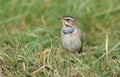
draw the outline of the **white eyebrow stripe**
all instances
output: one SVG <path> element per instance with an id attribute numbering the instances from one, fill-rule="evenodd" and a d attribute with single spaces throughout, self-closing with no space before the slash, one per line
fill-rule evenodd
<path id="1" fill-rule="evenodd" d="M 67 19 L 74 20 L 74 19 L 70 17 L 66 17 L 63 19 Z"/>

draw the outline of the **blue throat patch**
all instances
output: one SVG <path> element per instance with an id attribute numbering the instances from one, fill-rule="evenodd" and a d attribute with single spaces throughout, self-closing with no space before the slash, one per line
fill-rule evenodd
<path id="1" fill-rule="evenodd" d="M 68 28 L 66 29 L 62 29 L 62 32 L 65 34 L 71 34 L 76 30 L 73 28 Z"/>

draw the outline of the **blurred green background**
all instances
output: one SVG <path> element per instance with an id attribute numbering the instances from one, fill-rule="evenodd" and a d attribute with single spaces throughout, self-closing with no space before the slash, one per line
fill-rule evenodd
<path id="1" fill-rule="evenodd" d="M 49 77 L 47 76 L 54 77 L 72 77 L 70 76 L 85 77 L 119 77 L 120 75 L 120 0 L 74 0 L 76 1 L 70 0 L 0 0 L 0 76 L 3 77 L 7 76 L 12 77 L 19 77 L 17 76 L 24 77 Z M 62 56 L 56 52 L 58 48 L 59 49 L 65 50 L 61 47 L 60 36 L 60 30 L 62 26 L 60 22 L 55 19 L 58 17 L 64 16 L 66 15 L 70 15 L 74 17 L 78 22 L 83 33 L 84 39 L 84 43 L 85 55 L 81 56 L 77 60 L 71 56 L 66 53 L 65 52 Z M 40 59 L 35 54 L 43 51 L 49 48 L 50 48 L 51 53 L 45 57 L 44 62 L 44 64 L 39 63 L 38 59 Z M 108 34 L 109 44 L 108 42 L 109 55 L 109 59 L 106 60 L 105 53 L 105 48 L 106 34 Z M 32 72 L 46 65 L 49 66 L 49 70 L 40 70 L 36 73 L 32 75 Z M 75 63 L 71 63 L 71 60 L 75 61 Z M 65 61 L 64 65 L 64 62 L 61 61 Z"/>

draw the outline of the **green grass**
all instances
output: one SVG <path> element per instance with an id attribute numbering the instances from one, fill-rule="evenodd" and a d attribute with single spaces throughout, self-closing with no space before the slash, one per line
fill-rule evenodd
<path id="1" fill-rule="evenodd" d="M 74 0 L 76 1 L 70 0 L 0 0 L 0 77 L 76 77 L 119 77 L 120 75 L 120 0 Z M 82 53 L 80 57 L 67 53 L 62 46 L 60 40 L 60 31 L 61 27 L 62 27 L 60 22 L 55 19 L 58 17 L 63 16 L 66 15 L 70 15 L 76 18 L 76 19 L 79 23 L 84 36 L 84 50 L 87 52 Z M 43 56 L 43 61 L 39 63 L 39 55 L 46 51 L 48 52 L 47 54 Z M 106 36 L 108 33 L 108 56 L 107 53 L 106 48 L 107 48 L 105 44 L 106 42 Z M 63 51 L 64 50 L 64 52 L 60 52 Z"/>

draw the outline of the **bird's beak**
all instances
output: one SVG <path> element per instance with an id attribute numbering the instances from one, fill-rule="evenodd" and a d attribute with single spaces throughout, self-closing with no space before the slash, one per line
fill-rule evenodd
<path id="1" fill-rule="evenodd" d="M 60 16 L 59 18 L 58 16 L 57 20 L 61 20 Z"/>

